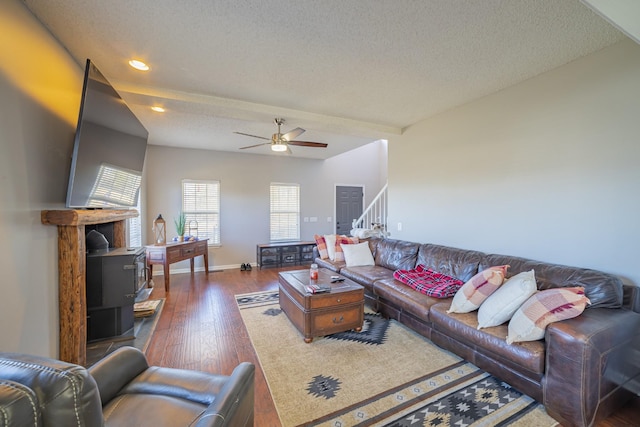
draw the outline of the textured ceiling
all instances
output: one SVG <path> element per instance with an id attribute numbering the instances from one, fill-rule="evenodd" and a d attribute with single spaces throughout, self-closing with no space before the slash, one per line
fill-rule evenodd
<path id="1" fill-rule="evenodd" d="M 276 130 L 273 117 L 285 117 L 284 132 L 299 126 L 308 130 L 296 139 L 329 143 L 327 149 L 292 147 L 296 157 L 327 158 L 372 141 L 402 133 L 402 129 L 425 118 L 518 83 L 621 40 L 625 36 L 577 0 L 375 0 L 188 0 L 23 0 L 26 5 L 82 65 L 89 57 L 114 85 L 150 132 L 150 144 L 239 152 L 237 148 L 261 141 L 232 133 L 236 131 L 268 137 Z M 133 57 L 146 61 L 152 69 L 144 74 L 130 68 L 126 62 Z M 148 106 L 162 104 L 168 111 L 163 114 L 152 113 Z M 242 151 L 269 155 L 268 146 Z"/>

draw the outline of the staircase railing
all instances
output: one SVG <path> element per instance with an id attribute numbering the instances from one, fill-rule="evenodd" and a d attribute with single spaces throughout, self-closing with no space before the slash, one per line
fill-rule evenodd
<path id="1" fill-rule="evenodd" d="M 365 209 L 360 217 L 352 222 L 352 228 L 362 228 L 367 229 L 380 230 L 381 234 L 386 235 L 387 221 L 387 190 L 388 184 L 385 184 L 377 195 L 366 209 Z"/>

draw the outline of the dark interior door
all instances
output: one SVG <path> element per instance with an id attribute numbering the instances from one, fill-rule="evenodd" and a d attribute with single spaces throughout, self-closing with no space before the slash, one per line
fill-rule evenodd
<path id="1" fill-rule="evenodd" d="M 364 201 L 363 196 L 363 188 L 358 186 L 336 186 L 336 233 L 348 235 L 352 227 L 352 221 L 360 217 L 363 211 L 363 205 Z"/>

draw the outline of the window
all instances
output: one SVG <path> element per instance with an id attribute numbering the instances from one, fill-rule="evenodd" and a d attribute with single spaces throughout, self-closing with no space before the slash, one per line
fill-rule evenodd
<path id="1" fill-rule="evenodd" d="M 220 245 L 220 181 L 208 181 L 182 180 L 182 210 L 186 218 L 185 234 L 196 236 L 201 239 L 209 238 L 209 245 Z"/>
<path id="2" fill-rule="evenodd" d="M 127 243 L 128 247 L 142 247 L 142 238 L 141 215 L 141 197 L 138 198 L 138 203 L 136 208 L 139 213 L 139 216 L 127 219 L 128 225 L 128 230 Z"/>
<path id="3" fill-rule="evenodd" d="M 300 240 L 300 216 L 299 197 L 300 193 L 298 184 L 292 184 L 272 183 L 270 187 L 270 241 Z"/>

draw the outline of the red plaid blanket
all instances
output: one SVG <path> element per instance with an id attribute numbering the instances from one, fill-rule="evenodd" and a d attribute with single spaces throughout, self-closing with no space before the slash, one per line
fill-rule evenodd
<path id="1" fill-rule="evenodd" d="M 396 270 L 394 273 L 394 278 L 420 292 L 429 296 L 436 298 L 445 298 L 452 297 L 464 283 L 460 280 L 432 270 L 427 268 L 420 263 L 415 269 L 409 270 Z"/>

